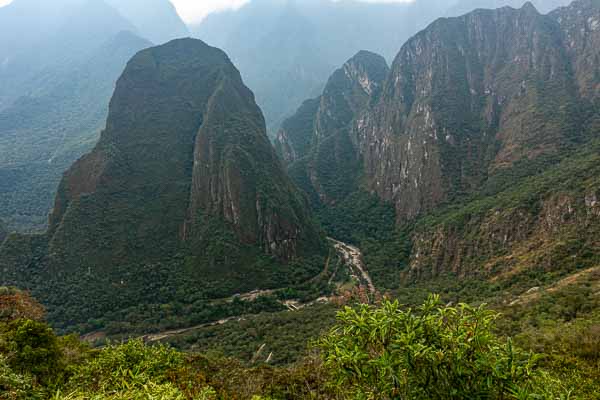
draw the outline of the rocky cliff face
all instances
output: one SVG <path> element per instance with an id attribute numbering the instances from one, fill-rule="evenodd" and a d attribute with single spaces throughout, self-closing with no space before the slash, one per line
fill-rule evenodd
<path id="1" fill-rule="evenodd" d="M 50 252 L 54 264 L 78 265 L 84 254 L 88 267 L 106 268 L 123 263 L 165 259 L 177 249 L 197 239 L 208 219 L 221 221 L 233 230 L 242 243 L 260 247 L 281 260 L 289 260 L 308 250 L 319 246 L 319 236 L 311 221 L 303 201 L 285 175 L 266 137 L 264 120 L 251 92 L 244 86 L 238 72 L 223 52 L 196 40 L 184 39 L 137 53 L 119 80 L 111 103 L 106 127 L 96 148 L 77 162 L 64 176 L 50 220 Z"/>
<path id="2" fill-rule="evenodd" d="M 389 69 L 383 57 L 366 51 L 361 51 L 347 62 L 331 76 L 321 97 L 305 102 L 296 115 L 285 122 L 276 139 L 276 147 L 287 164 L 297 163 L 296 169 L 303 169 L 311 188 L 323 203 L 333 202 L 342 198 L 356 189 L 356 181 L 360 168 L 356 141 L 351 135 L 352 123 L 356 115 L 362 112 L 379 94 Z"/>
<path id="3" fill-rule="evenodd" d="M 428 278 L 448 272 L 463 276 L 489 272 L 496 273 L 536 266 L 535 258 L 547 269 L 574 265 L 565 254 L 593 259 L 598 221 L 594 213 L 598 182 L 591 173 L 595 165 L 574 150 L 592 146 L 600 126 L 598 113 L 600 4 L 591 0 L 580 0 L 543 16 L 529 2 L 519 9 L 477 10 L 461 17 L 440 19 L 408 41 L 401 49 L 389 72 L 372 94 L 340 107 L 338 102 L 319 99 L 319 104 L 307 102 L 294 118 L 287 121 L 278 138 L 280 152 L 294 178 L 310 193 L 333 204 L 349 192 L 365 190 L 394 205 L 397 225 L 409 229 L 412 246 L 407 277 Z M 326 182 L 338 182 L 348 192 L 338 191 L 339 197 L 331 196 Z M 347 143 L 344 165 L 336 160 L 340 143 Z M 563 247 L 572 242 L 582 243 L 577 249 Z M 571 171 L 572 175 L 560 173 L 561 168 Z"/>
<path id="4" fill-rule="evenodd" d="M 310 128 L 310 119 L 306 117 L 315 106 L 314 102 L 305 104 L 294 118 L 287 121 L 278 138 L 280 152 L 286 162 L 291 163 L 311 152 L 322 154 L 321 165 L 318 157 L 306 167 L 310 180 L 322 199 L 328 196 L 319 177 L 320 173 L 336 178 L 349 178 L 341 185 L 351 187 L 361 175 L 361 186 L 395 205 L 398 223 L 407 222 L 477 188 L 497 171 L 510 167 L 519 162 L 558 153 L 583 141 L 591 126 L 597 126 L 595 107 L 598 87 L 597 23 L 599 8 L 593 1 L 581 0 L 547 15 L 541 15 L 529 2 L 520 9 L 506 7 L 495 10 L 478 10 L 461 17 L 440 19 L 408 41 L 402 48 L 386 77 L 378 74 L 374 90 L 362 90 L 363 95 L 342 105 L 332 93 L 347 93 L 337 83 L 343 74 L 359 87 L 362 78 L 349 72 L 351 62 L 332 77 L 320 101 L 318 115 Z M 351 165 L 340 165 L 337 155 L 342 146 L 346 152 L 344 157 Z M 342 126 L 351 133 L 339 133 Z"/>
<path id="5" fill-rule="evenodd" d="M 600 223 L 598 144 L 594 143 L 591 149 L 567 159 L 537 176 L 521 181 L 517 181 L 499 193 L 467 202 L 457 209 L 449 210 L 418 225 L 413 236 L 413 247 L 407 277 L 421 279 L 430 278 L 447 273 L 453 273 L 461 277 L 470 276 L 493 276 L 506 278 L 535 271 L 554 274 L 567 272 L 572 273 L 582 268 L 596 266 L 600 258 L 598 254 Z"/>
<path id="6" fill-rule="evenodd" d="M 275 136 L 283 120 L 292 115 L 305 99 L 315 97 L 319 94 L 332 71 L 360 50 L 367 49 L 382 55 L 389 61 L 393 60 L 402 44 L 439 17 L 461 15 L 477 8 L 496 8 L 508 5 L 520 8 L 526 0 L 425 0 L 403 1 L 363 1 L 307 0 L 291 2 L 284 0 L 254 0 L 245 2 L 239 9 L 211 14 L 191 30 L 197 37 L 226 50 L 241 70 L 246 82 L 256 94 L 258 101 L 266 116 L 269 134 Z M 570 0 L 533 0 L 543 13 L 560 5 L 568 4 Z M 277 61 L 273 62 L 274 54 Z"/>
<path id="7" fill-rule="evenodd" d="M 568 6 L 557 9 L 550 14 L 549 18 L 555 21 L 560 26 L 562 45 L 569 58 L 572 72 L 575 77 L 579 93 L 585 99 L 597 101 L 600 91 L 600 2 L 593 0 L 577 0 Z"/>
<path id="8" fill-rule="evenodd" d="M 457 193 L 471 191 L 497 169 L 509 166 L 519 161 L 554 152 L 578 140 L 579 129 L 575 105 L 578 101 L 576 82 L 571 77 L 571 66 L 562 42 L 562 32 L 554 19 L 539 14 L 530 3 L 520 9 L 479 10 L 462 17 L 439 20 L 404 45 L 393 66 L 379 103 L 356 121 L 356 134 L 360 143 L 369 189 L 395 203 L 399 221 L 409 220 L 451 199 Z"/>
<path id="9" fill-rule="evenodd" d="M 417 161 L 419 172 L 433 169 L 440 178 L 437 182 L 441 189 L 433 205 L 426 202 L 427 190 L 419 192 L 419 181 L 415 179 L 415 188 L 394 194 L 380 189 L 377 180 L 390 176 L 374 168 L 375 185 L 371 187 L 383 196 L 394 200 L 401 220 L 435 208 L 436 203 L 448 200 L 452 188 L 458 184 L 468 192 L 480 192 L 476 187 L 465 185 L 471 178 L 485 186 L 502 175 L 513 176 L 512 187 L 486 198 L 458 205 L 460 211 L 437 211 L 446 217 L 432 223 L 419 225 L 414 234 L 408 278 L 428 278 L 451 272 L 460 276 L 491 275 L 507 278 L 534 270 L 549 273 L 574 272 L 583 266 L 594 266 L 598 261 L 596 240 L 600 224 L 596 200 L 598 189 L 597 171 L 598 93 L 599 77 L 597 73 L 599 44 L 598 38 L 600 3 L 582 0 L 541 17 L 528 5 L 518 11 L 501 9 L 496 17 L 508 12 L 514 28 L 519 28 L 513 38 L 504 27 L 500 41 L 509 38 L 503 46 L 496 44 L 495 49 L 502 51 L 486 64 L 493 66 L 484 75 L 484 92 L 489 96 L 478 113 L 484 140 L 467 136 L 466 141 L 443 125 L 446 141 L 436 125 L 436 113 L 420 107 L 433 115 L 432 136 L 440 154 L 448 153 L 463 160 L 458 163 L 447 157 L 429 167 L 427 162 L 407 158 L 409 163 Z M 478 164 L 487 173 L 478 177 L 468 173 L 474 144 L 487 142 L 487 147 L 494 150 Z M 561 163 L 551 168 L 532 168 L 530 179 L 517 178 L 538 158 L 550 154 L 566 157 Z M 399 122 L 385 125 L 391 133 L 396 126 L 405 126 L 400 113 Z M 586 154 L 570 153 L 584 142 Z M 451 167 L 459 164 L 460 178 L 454 178 Z M 475 97 L 478 88 L 466 85 L 464 92 L 469 91 Z M 457 141 L 467 153 L 453 151 Z M 419 200 L 402 200 L 407 192 Z M 497 64 L 503 53 L 510 62 Z M 474 82 L 466 72 L 464 82 Z M 384 154 L 395 154 L 384 146 Z M 503 203 L 505 198 L 513 198 L 513 202 Z M 400 91 L 400 98 L 406 98 L 406 92 Z M 407 64 L 414 55 L 407 54 Z M 425 138 L 422 146 L 428 151 Z M 487 53 L 478 49 L 478 55 Z"/>
<path id="10" fill-rule="evenodd" d="M 232 224 L 243 242 L 261 245 L 266 252 L 285 260 L 293 259 L 307 243 L 316 241 L 318 234 L 312 225 L 304 201 L 292 186 L 270 144 L 266 135 L 264 119 L 250 91 L 244 86 L 237 73 L 220 77 L 217 88 L 208 101 L 205 115 L 195 140 L 194 156 L 189 214 L 190 223 L 185 226 L 185 236 L 193 233 L 194 224 L 198 222 L 198 215 L 206 213 L 222 217 Z"/>

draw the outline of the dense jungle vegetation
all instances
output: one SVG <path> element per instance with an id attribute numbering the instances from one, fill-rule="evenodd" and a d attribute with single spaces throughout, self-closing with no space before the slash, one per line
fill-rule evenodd
<path id="1" fill-rule="evenodd" d="M 270 365 L 271 356 L 259 350 L 246 362 L 213 354 L 193 352 L 183 353 L 165 344 L 149 345 L 140 340 L 110 343 L 96 350 L 74 336 L 59 336 L 43 321 L 44 309 L 26 293 L 15 289 L 1 288 L 0 296 L 0 399 L 82 399 L 378 399 L 596 399 L 600 356 L 597 325 L 598 319 L 597 307 L 587 311 L 592 317 L 559 326 L 538 326 L 542 333 L 530 337 L 526 332 L 514 340 L 495 332 L 511 321 L 486 306 L 443 305 L 439 296 L 431 295 L 419 306 L 409 307 L 384 299 L 369 305 L 351 302 L 339 310 L 334 326 L 311 341 L 308 349 L 297 362 L 281 366 Z M 547 303 L 542 299 L 534 306 L 513 314 L 521 320 L 544 313 Z"/>

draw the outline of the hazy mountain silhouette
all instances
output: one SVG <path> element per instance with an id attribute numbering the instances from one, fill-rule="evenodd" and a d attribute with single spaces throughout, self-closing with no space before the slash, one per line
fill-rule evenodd
<path id="1" fill-rule="evenodd" d="M 58 0 L 50 2 L 17 0 L 0 10 L 0 214 L 11 228 L 38 229 L 44 227 L 60 175 L 71 163 L 93 147 L 103 127 L 115 82 L 130 57 L 142 48 L 151 46 L 151 42 L 138 36 L 141 31 L 118 10 L 101 0 Z M 167 38 L 176 34 L 166 34 L 160 24 L 153 24 L 160 27 L 153 36 Z"/>
<path id="2" fill-rule="evenodd" d="M 283 0 L 254 0 L 237 10 L 211 14 L 198 25 L 191 28 L 194 35 L 214 45 L 224 48 L 240 68 L 247 83 L 256 94 L 257 99 L 265 114 L 270 135 L 274 135 L 284 119 L 294 113 L 304 99 L 319 95 L 329 75 L 340 65 L 360 50 L 369 50 L 382 55 L 390 62 L 405 41 L 439 17 L 459 14 L 480 7 L 496 7 L 504 5 L 521 5 L 525 1 L 513 0 L 418 0 L 414 2 L 389 4 L 352 1 L 308 0 L 297 1 Z M 544 4 L 567 4 L 568 0 L 543 0 Z"/>

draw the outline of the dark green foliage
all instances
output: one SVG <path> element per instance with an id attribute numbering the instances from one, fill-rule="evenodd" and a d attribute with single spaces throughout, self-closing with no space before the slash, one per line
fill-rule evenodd
<path id="1" fill-rule="evenodd" d="M 295 115 L 285 121 L 275 141 L 276 147 L 290 171 L 290 175 L 297 185 L 304 189 L 315 205 L 322 203 L 330 205 L 342 200 L 358 189 L 361 166 L 353 130 L 353 122 L 366 107 L 378 97 L 380 90 L 389 70 L 384 58 L 371 52 L 360 51 L 330 77 L 321 96 L 317 99 L 305 102 Z"/>
<path id="2" fill-rule="evenodd" d="M 0 249 L 1 281 L 31 290 L 48 308 L 50 321 L 59 329 L 86 333 L 101 330 L 112 336 L 188 327 L 237 315 L 281 310 L 282 306 L 275 298 L 265 297 L 253 302 L 226 302 L 234 294 L 266 289 L 293 288 L 306 297 L 318 295 L 316 291 L 329 289 L 324 285 L 307 284 L 323 270 L 328 247 L 312 216 L 306 201 L 285 174 L 266 136 L 263 117 L 251 93 L 224 52 L 193 39 L 183 39 L 139 52 L 130 62 L 119 80 L 111 103 L 107 126 L 94 150 L 76 162 L 65 174 L 58 191 L 48 233 L 42 236 L 15 235 Z"/>
<path id="3" fill-rule="evenodd" d="M 281 129 L 287 135 L 286 140 L 290 142 L 285 146 L 282 140 L 275 140 L 275 148 L 278 153 L 285 161 L 290 157 L 301 159 L 308 155 L 311 149 L 311 145 L 314 138 L 314 119 L 320 105 L 320 98 L 307 100 L 303 103 L 294 115 L 283 122 Z"/>
<path id="4" fill-rule="evenodd" d="M 483 307 L 473 308 L 463 304 L 456 308 L 440 307 L 439 298 L 433 297 L 416 311 L 401 309 L 398 303 L 384 301 L 380 307 L 374 308 L 365 305 L 355 309 L 346 309 L 338 315 L 339 324 L 319 343 L 324 353 L 325 366 L 333 372 L 336 387 L 349 398 L 406 399 L 460 399 L 473 398 L 502 399 L 512 397 L 534 396 L 534 390 L 544 390 L 534 384 L 539 376 L 534 358 L 516 349 L 510 340 L 505 344 L 491 332 L 496 315 Z"/>
<path id="5" fill-rule="evenodd" d="M 317 213 L 321 222 L 329 236 L 357 246 L 361 249 L 367 266 L 376 286 L 388 289 L 396 287 L 401 284 L 400 274 L 408 262 L 408 258 L 410 254 L 410 231 L 397 230 L 394 206 L 380 200 L 375 196 L 362 191 L 358 191 L 348 196 L 342 201 L 333 205 L 319 207 Z"/>
<path id="6" fill-rule="evenodd" d="M 182 350 L 220 355 L 237 359 L 246 364 L 262 364 L 270 357 L 269 364 L 274 365 L 289 365 L 295 362 L 305 354 L 311 340 L 317 338 L 334 324 L 336 307 L 327 304 L 323 305 L 316 304 L 294 312 L 286 311 L 274 313 L 265 313 L 255 316 L 245 316 L 238 321 L 234 320 L 225 324 L 202 328 L 166 339 L 165 341 Z"/>
<path id="7" fill-rule="evenodd" d="M 550 326 L 537 338 L 536 349 L 543 349 L 550 357 L 543 358 L 525 353 L 507 340 L 501 339 L 492 332 L 503 327 L 503 320 L 485 307 L 472 307 L 462 304 L 456 307 L 440 307 L 439 298 L 434 297 L 414 309 L 408 309 L 386 300 L 378 306 L 362 305 L 340 311 L 336 325 L 318 342 L 321 353 L 298 351 L 308 355 L 287 366 L 269 366 L 277 356 L 268 354 L 286 349 L 284 342 L 293 338 L 293 326 L 311 325 L 316 318 L 333 323 L 331 307 L 307 308 L 305 314 L 290 313 L 274 318 L 264 316 L 252 321 L 239 321 L 240 327 L 223 325 L 225 336 L 231 336 L 231 345 L 240 345 L 240 335 L 257 335 L 253 342 L 258 347 L 237 353 L 244 356 L 245 362 L 214 355 L 215 347 L 200 346 L 192 350 L 213 353 L 209 356 L 200 353 L 184 354 L 163 345 L 148 346 L 138 339 L 122 343 L 110 343 L 102 349 L 90 350 L 73 337 L 57 338 L 46 324 L 26 320 L 3 325 L 0 334 L 0 399 L 7 400 L 54 398 L 64 400 L 102 399 L 125 400 L 176 400 L 190 398 L 202 400 L 267 398 L 272 399 L 329 399 L 386 398 L 445 399 L 486 398 L 554 400 L 560 398 L 595 400 L 594 381 L 598 371 L 592 367 L 598 360 L 596 318 L 574 321 L 568 328 L 550 335 Z M 6 343 L 28 343 L 22 355 L 7 350 Z M 53 360 L 59 363 L 50 371 L 30 368 L 33 359 L 39 360 L 35 368 L 41 368 Z M 297 331 L 298 336 L 319 336 L 319 331 Z M 519 337 L 519 344 L 532 347 L 525 334 Z M 29 356 L 42 354 L 53 355 L 40 360 Z M 523 308 L 534 315 L 536 308 Z M 39 379 L 40 373 L 48 375 L 46 380 Z M 34 369 L 39 375 L 30 375 Z"/>
<path id="8" fill-rule="evenodd" d="M 111 336 L 147 333 L 192 326 L 233 316 L 281 310 L 282 306 L 274 297 L 262 297 L 252 302 L 241 301 L 227 302 L 228 296 L 260 289 L 292 288 L 299 297 L 309 301 L 329 289 L 310 282 L 324 268 L 324 259 L 319 256 L 295 260 L 285 265 L 264 254 L 254 246 L 242 244 L 223 223 L 215 219 L 207 225 L 207 240 L 191 244 L 204 249 L 204 253 L 192 252 L 188 255 L 179 254 L 164 262 L 125 264 L 105 271 L 82 267 L 82 275 L 63 272 L 50 277 L 44 269 L 44 237 L 14 235 L 5 245 L 1 264 L 4 268 L 3 282 L 9 282 L 32 291 L 49 309 L 48 317 L 59 330 L 85 333 L 100 330 Z M 16 265 L 29 265 L 25 271 L 19 271 Z M 85 303 L 82 298 L 91 299 Z"/>
<path id="9" fill-rule="evenodd" d="M 298 188 L 302 190 L 306 195 L 310 202 L 310 204 L 314 206 L 320 204 L 320 200 L 319 195 L 313 186 L 309 173 L 309 169 L 308 167 L 310 160 L 307 156 L 289 165 L 287 172 L 289 176 Z"/>
<path id="10" fill-rule="evenodd" d="M 34 400 L 41 399 L 42 395 L 41 391 L 34 389 L 35 385 L 31 376 L 23 375 L 17 373 L 10 368 L 4 355 L 0 354 L 0 400 Z"/>
<path id="11" fill-rule="evenodd" d="M 8 231 L 4 223 L 0 220 L 0 245 L 1 245 L 8 235 Z"/>
<path id="12" fill-rule="evenodd" d="M 133 340 L 123 344 L 111 344 L 107 346 L 94 357 L 79 367 L 74 375 L 69 381 L 73 388 L 86 392 L 107 392 L 128 390 L 132 387 L 123 383 L 133 377 L 137 385 L 147 383 L 150 379 L 156 383 L 165 383 L 168 379 L 168 373 L 181 367 L 183 362 L 182 354 L 160 345 L 150 347 L 138 340 Z"/>
<path id="13" fill-rule="evenodd" d="M 365 192 L 356 192 L 346 198 L 342 201 L 335 205 L 321 207 L 318 211 L 319 218 L 325 230 L 333 237 L 339 240 L 353 244 L 359 245 L 368 238 L 372 238 L 379 241 L 387 241 L 391 239 L 395 232 L 395 213 L 392 205 L 379 200 L 376 196 L 371 195 Z"/>
<path id="14" fill-rule="evenodd" d="M 57 10 L 47 11 L 36 19 L 35 14 L 40 11 L 23 4 L 14 6 L 23 8 L 13 17 L 15 21 L 24 19 L 23 24 L 31 24 L 30 18 L 35 20 L 36 27 L 53 18 L 59 18 L 59 25 L 64 23 L 65 14 L 69 14 L 71 23 L 61 28 L 53 25 L 54 32 L 36 38 L 36 43 L 0 57 L 12 60 L 0 73 L 0 97 L 11 92 L 11 83 L 15 85 L 14 99 L 0 108 L 0 217 L 4 218 L 11 229 L 24 232 L 41 231 L 46 227 L 48 214 L 63 172 L 77 159 L 93 148 L 105 123 L 110 98 L 116 81 L 128 59 L 140 49 L 150 46 L 149 42 L 133 34 L 134 27 L 114 10 L 101 2 L 92 2 L 84 6 L 56 5 Z M 22 40 L 16 33 L 10 33 L 16 43 Z M 73 24 L 76 19 L 85 22 Z"/>
<path id="15" fill-rule="evenodd" d="M 238 315 L 254 314 L 281 310 L 282 306 L 272 297 L 262 297 L 254 301 L 226 301 L 231 294 L 248 292 L 257 289 L 270 289 L 299 286 L 322 270 L 322 264 L 290 264 L 285 267 L 264 256 L 248 266 L 253 268 L 243 280 L 244 270 L 233 269 L 228 273 L 222 270 L 207 267 L 200 277 L 196 267 L 190 268 L 183 259 L 168 263 L 148 264 L 132 264 L 113 270 L 111 274 L 86 273 L 84 280 L 79 276 L 66 276 L 60 281 L 33 281 L 20 283 L 37 293 L 49 309 L 48 318 L 61 330 L 85 333 L 101 330 L 112 336 L 149 333 L 172 329 L 189 327 Z M 65 291 L 85 294 L 92 297 L 93 301 L 83 302 L 75 296 L 65 297 Z M 202 284 L 211 281 L 210 285 Z"/>
<path id="16" fill-rule="evenodd" d="M 48 384 L 60 377 L 63 370 L 62 362 L 62 355 L 57 338 L 50 327 L 45 323 L 24 319 L 19 319 L 8 323 L 0 325 L 0 353 L 6 355 L 9 367 L 21 375 L 30 375 L 43 384 Z"/>
<path id="17" fill-rule="evenodd" d="M 328 202 L 342 200 L 356 189 L 356 184 L 360 170 L 360 165 L 356 157 L 356 151 L 350 139 L 347 135 L 326 137 L 320 141 L 315 153 L 312 168 L 314 168 L 319 184 L 319 191 Z"/>
<path id="18" fill-rule="evenodd" d="M 515 344 L 524 349 L 543 355 L 539 363 L 542 368 L 552 372 L 556 379 L 554 386 L 565 392 L 571 392 L 571 398 L 584 399 L 595 399 L 600 362 L 598 358 L 598 317 L 596 311 L 600 306 L 597 294 L 599 276 L 597 267 L 572 275 L 556 283 L 556 276 L 548 281 L 546 275 L 538 272 L 526 277 L 521 277 L 515 282 L 492 282 L 478 278 L 466 278 L 460 279 L 454 275 L 441 276 L 437 278 L 412 284 L 393 291 L 394 295 L 401 303 L 416 307 L 427 298 L 431 291 L 439 293 L 443 302 L 452 304 L 465 303 L 478 305 L 484 302 L 489 303 L 491 308 L 501 313 L 495 324 L 494 333 L 500 337 L 512 337 Z M 535 285 L 543 285 L 536 289 Z"/>
<path id="19" fill-rule="evenodd" d="M 469 196 L 457 199 L 450 205 L 436 210 L 429 216 L 422 218 L 417 225 L 428 226 L 440 224 L 453 224 L 457 226 L 464 226 L 465 222 L 470 218 L 482 215 L 492 209 L 526 208 L 533 211 L 537 211 L 541 201 L 552 194 L 561 192 L 566 193 L 572 192 L 582 194 L 589 188 L 594 186 L 593 180 L 598 175 L 598 151 L 600 151 L 600 142 L 593 141 L 577 151 L 563 153 L 559 156 L 544 157 L 531 161 L 524 160 L 507 169 L 500 171 L 488 179 L 481 188 Z"/>

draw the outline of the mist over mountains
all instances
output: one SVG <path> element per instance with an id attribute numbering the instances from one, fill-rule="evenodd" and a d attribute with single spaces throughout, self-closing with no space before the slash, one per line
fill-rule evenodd
<path id="1" fill-rule="evenodd" d="M 600 350 L 600 0 L 548 1 L 426 0 L 389 4 L 344 0 L 253 0 L 239 10 L 212 14 L 199 25 L 187 28 L 168 0 L 63 0 L 52 2 L 17 0 L 0 11 L 0 48 L 0 396 L 18 399 L 291 399 L 397 399 L 415 400 L 598 399 Z"/>
<path id="2" fill-rule="evenodd" d="M 352 1 L 310 0 L 306 1 L 254 0 L 237 10 L 215 13 L 188 29 L 169 0 L 58 0 L 52 1 L 16 0 L 0 9 L 0 175 L 0 218 L 5 220 L 10 229 L 39 230 L 45 226 L 59 178 L 68 165 L 92 148 L 102 129 L 112 88 L 128 57 L 152 43 L 159 44 L 174 38 L 192 35 L 227 51 L 256 97 L 265 115 L 269 135 L 273 138 L 286 118 L 292 115 L 305 99 L 318 97 L 331 73 L 355 53 L 364 49 L 381 54 L 390 62 L 404 41 L 438 17 L 458 14 L 476 7 L 519 6 L 520 0 L 493 1 L 477 0 L 421 0 L 410 3 L 381 4 Z M 566 0 L 537 2 L 543 12 Z"/>
<path id="3" fill-rule="evenodd" d="M 332 72 L 360 50 L 368 50 L 383 55 L 390 63 L 406 40 L 439 17 L 460 15 L 477 8 L 495 8 L 503 6 L 521 7 L 525 0 L 420 0 L 404 3 L 368 3 L 357 1 L 308 0 L 299 1 L 277 0 L 254 0 L 237 10 L 211 14 L 199 24 L 190 28 L 195 36 L 227 51 L 241 71 L 248 85 L 254 90 L 258 102 L 266 116 L 269 133 L 273 137 L 285 118 L 291 116 L 305 99 L 317 96 L 322 91 L 327 79 Z M 539 0 L 534 2 L 541 12 L 547 12 L 559 5 L 569 4 L 567 0 Z"/>
<path id="4" fill-rule="evenodd" d="M 60 177 L 70 164 L 93 147 L 104 124 L 108 110 L 108 103 L 116 81 L 130 57 L 143 48 L 189 34 L 187 28 L 168 0 L 155 0 L 150 8 L 147 1 L 58 0 L 51 1 L 16 0 L 7 6 L 0 8 L 0 218 L 5 219 L 11 229 L 38 230 L 44 227 Z"/>

